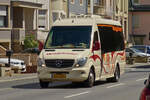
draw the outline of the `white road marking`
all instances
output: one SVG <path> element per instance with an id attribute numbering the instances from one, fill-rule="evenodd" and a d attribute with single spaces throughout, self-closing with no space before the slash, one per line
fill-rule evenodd
<path id="1" fill-rule="evenodd" d="M 136 80 L 138 83 L 138 81 L 142 81 L 147 79 L 149 78 L 144 78 Z"/>
<path id="2" fill-rule="evenodd" d="M 30 79 L 37 78 L 37 76 L 32 76 L 28 77 L 20 78 L 12 79 L 4 80 L 0 80 L 0 83 L 5 82 L 16 81 L 21 80 Z"/>
<path id="3" fill-rule="evenodd" d="M 67 96 L 63 97 L 65 98 L 69 98 L 81 95 L 90 93 L 90 91 L 85 91 L 87 92 L 77 93 L 79 94 L 74 94 Z"/>
<path id="4" fill-rule="evenodd" d="M 111 88 L 123 85 L 125 85 L 125 83 L 119 83 L 121 84 L 117 84 L 110 86 L 106 87 L 108 88 Z"/>

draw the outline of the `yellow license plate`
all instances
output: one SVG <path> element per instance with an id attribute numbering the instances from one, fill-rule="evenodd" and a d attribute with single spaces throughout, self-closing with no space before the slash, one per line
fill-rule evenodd
<path id="1" fill-rule="evenodd" d="M 61 73 L 55 73 L 51 76 L 53 76 L 53 78 L 62 78 L 60 79 L 65 78 L 66 78 L 66 74 L 61 74 L 63 73 L 59 74 Z"/>

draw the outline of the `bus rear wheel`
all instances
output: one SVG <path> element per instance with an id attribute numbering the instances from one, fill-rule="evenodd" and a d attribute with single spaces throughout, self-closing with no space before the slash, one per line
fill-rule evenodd
<path id="1" fill-rule="evenodd" d="M 118 82 L 120 78 L 120 71 L 118 66 L 117 66 L 114 73 L 114 77 L 110 78 L 107 79 L 108 82 Z"/>

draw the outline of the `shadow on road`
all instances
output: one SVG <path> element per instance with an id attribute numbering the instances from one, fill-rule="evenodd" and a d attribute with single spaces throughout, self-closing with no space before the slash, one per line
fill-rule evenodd
<path id="1" fill-rule="evenodd" d="M 64 83 L 66 82 L 62 83 L 61 82 L 59 83 L 50 83 L 48 88 L 46 89 L 74 89 L 87 88 L 85 85 L 86 84 L 80 83 Z M 12 88 L 19 89 L 41 89 L 40 85 L 38 84 L 40 83 L 28 83 L 30 84 L 26 84 L 20 85 L 12 86 Z M 94 87 L 96 86 L 108 84 L 110 82 L 104 81 L 97 81 L 99 82 L 95 82 Z"/>
<path id="2" fill-rule="evenodd" d="M 23 89 L 39 89 L 40 88 L 39 83 L 30 83 L 21 85 L 12 86 L 12 88 Z"/>
<path id="3" fill-rule="evenodd" d="M 126 72 L 129 73 L 138 73 L 143 72 L 141 73 L 146 72 L 150 73 L 148 72 L 150 72 L 150 65 L 142 65 L 138 66 L 134 66 L 129 68 L 131 69 Z"/>
<path id="4" fill-rule="evenodd" d="M 150 69 L 150 65 L 144 65 L 142 66 L 136 66 L 130 68 L 142 69 Z"/>

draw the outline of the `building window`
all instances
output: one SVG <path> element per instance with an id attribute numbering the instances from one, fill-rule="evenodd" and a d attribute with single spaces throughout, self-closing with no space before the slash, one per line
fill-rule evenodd
<path id="1" fill-rule="evenodd" d="M 132 28 L 138 28 L 140 24 L 139 23 L 139 15 L 133 15 L 132 18 Z"/>
<path id="2" fill-rule="evenodd" d="M 0 28 L 8 27 L 8 6 L 0 6 Z"/>
<path id="3" fill-rule="evenodd" d="M 74 4 L 75 1 L 74 0 L 70 0 L 71 4 Z"/>
<path id="4" fill-rule="evenodd" d="M 52 14 L 52 18 L 54 23 L 57 19 L 64 19 L 66 17 L 66 13 L 59 11 L 53 11 Z"/>
<path id="5" fill-rule="evenodd" d="M 81 7 L 83 4 L 83 0 L 79 0 L 80 4 Z"/>
<path id="6" fill-rule="evenodd" d="M 53 12 L 52 14 L 53 22 L 55 22 L 59 17 L 59 13 L 57 12 Z"/>
<path id="7" fill-rule="evenodd" d="M 39 9 L 38 15 L 39 13 L 38 18 L 38 27 L 44 29 L 46 28 L 47 22 L 46 17 L 47 19 L 46 15 L 47 17 L 47 10 L 42 10 L 44 9 L 40 10 Z"/>

